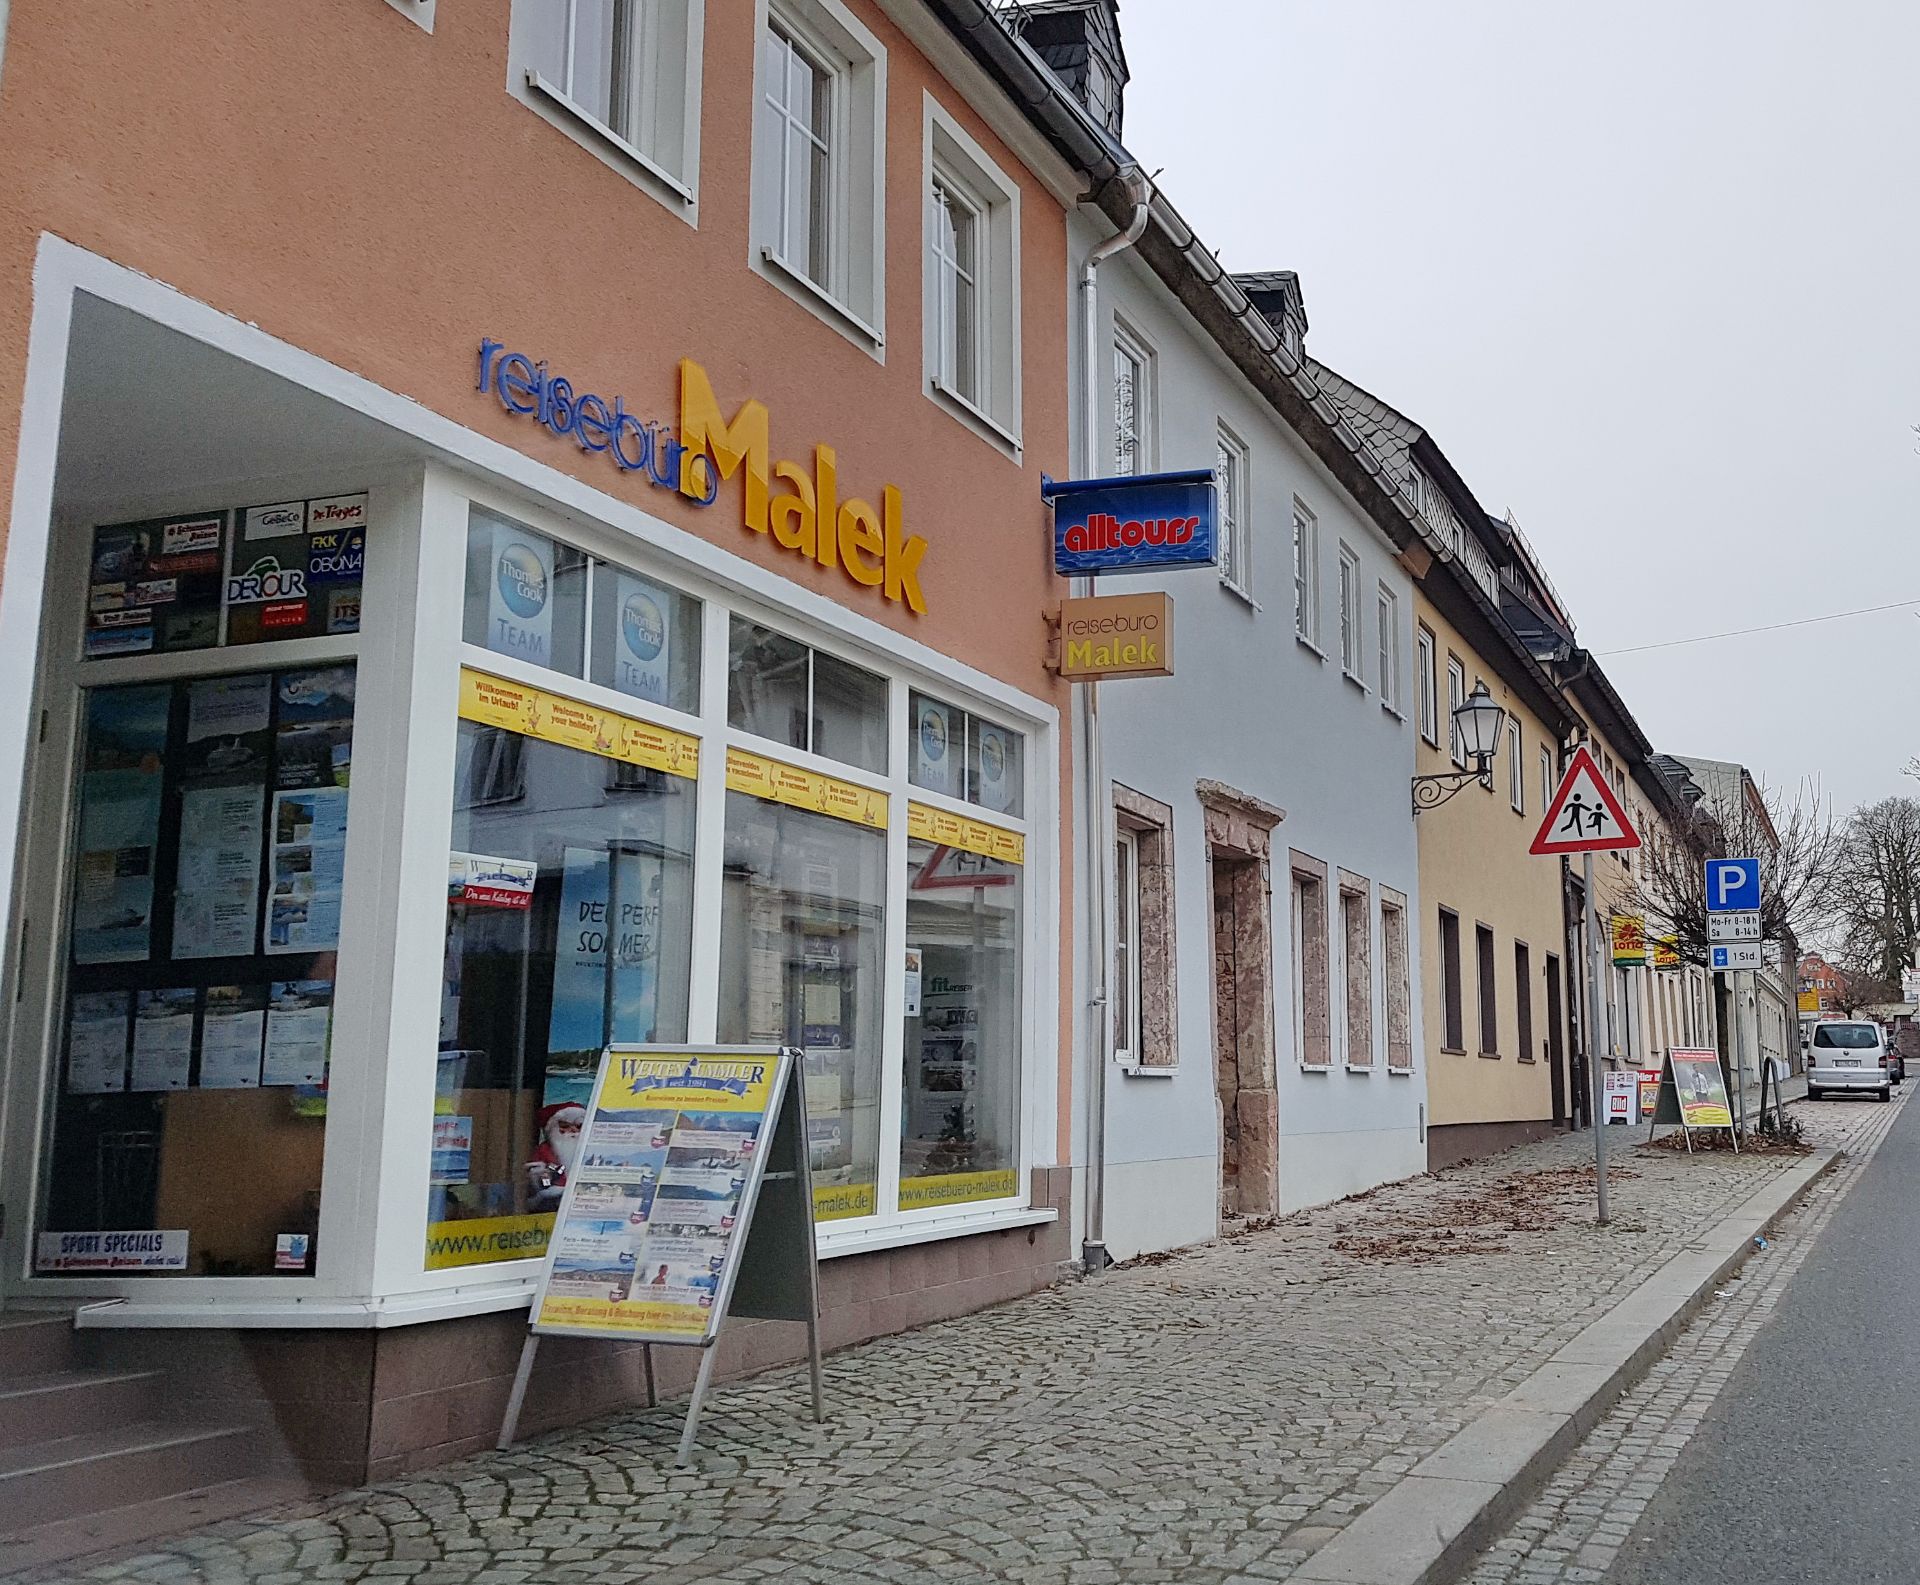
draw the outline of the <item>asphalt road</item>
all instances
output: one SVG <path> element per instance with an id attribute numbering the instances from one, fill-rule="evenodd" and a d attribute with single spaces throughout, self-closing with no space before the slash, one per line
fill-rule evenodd
<path id="1" fill-rule="evenodd" d="M 1896 1123 L 1832 1218 L 1650 1504 L 1607 1579 L 1609 1585 L 1775 1585 L 1859 1585 L 1920 1580 L 1920 1374 L 1911 1365 L 1906 1332 L 1920 1305 L 1920 1108 L 1904 1106 Z M 1876 1105 L 1869 1098 L 1816 1105 Z"/>

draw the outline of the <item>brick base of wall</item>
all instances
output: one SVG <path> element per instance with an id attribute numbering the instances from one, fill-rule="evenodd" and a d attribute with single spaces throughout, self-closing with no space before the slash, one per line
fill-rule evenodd
<path id="1" fill-rule="evenodd" d="M 1542 1119 L 1495 1123 L 1475 1123 L 1429 1126 L 1427 1134 L 1428 1170 L 1433 1171 L 1496 1154 L 1515 1146 L 1551 1137 L 1559 1131 L 1551 1121 Z"/>
<path id="2" fill-rule="evenodd" d="M 350 1487 L 441 1463 L 494 1445 L 526 1331 L 526 1311 L 517 1310 L 376 1330 L 175 1329 L 81 1333 L 88 1363 L 165 1369 L 174 1380 L 171 1400 L 183 1417 L 256 1424 L 277 1454 L 278 1468 L 324 1486 Z M 961 1315 L 1044 1289 L 1065 1274 L 1069 1261 L 1069 1169 L 1036 1170 L 1032 1204 L 1058 1209 L 1052 1222 L 833 1258 L 820 1264 L 822 1349 L 832 1350 Z M 522 1417 L 523 1435 L 574 1423 L 646 1402 L 642 1348 L 603 1340 L 547 1338 L 541 1344 Z M 723 1380 L 806 1358 L 806 1329 L 796 1323 L 739 1321 L 725 1328 L 715 1371 Z M 657 1392 L 667 1400 L 687 1393 L 700 1360 L 696 1349 L 661 1348 L 654 1358 Z"/>

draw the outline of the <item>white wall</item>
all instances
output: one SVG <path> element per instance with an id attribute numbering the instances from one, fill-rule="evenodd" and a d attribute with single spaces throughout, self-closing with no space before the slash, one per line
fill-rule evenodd
<path id="1" fill-rule="evenodd" d="M 1106 776 L 1174 809 L 1179 1070 L 1170 1076 L 1135 1076 L 1107 1066 L 1107 1243 L 1115 1258 L 1212 1236 L 1217 1227 L 1219 1132 L 1213 1066 L 1212 928 L 1203 819 L 1195 781 L 1213 779 L 1286 810 L 1271 839 L 1281 1210 L 1319 1203 L 1425 1169 L 1417 869 L 1409 784 L 1414 768 L 1414 727 L 1374 694 L 1377 584 L 1397 593 L 1402 707 L 1411 683 L 1413 589 L 1385 537 L 1366 521 L 1322 466 L 1132 255 L 1121 255 L 1101 269 L 1098 353 L 1102 398 L 1093 462 L 1088 464 L 1078 400 L 1074 407 L 1076 469 L 1111 473 L 1111 352 L 1116 309 L 1155 352 L 1155 471 L 1212 466 L 1220 420 L 1251 448 L 1252 605 L 1206 568 L 1102 580 L 1104 594 L 1164 587 L 1175 595 L 1174 678 L 1109 683 L 1100 690 Z M 1327 865 L 1334 1054 L 1344 1052 L 1337 873 L 1342 868 L 1372 881 L 1375 1058 L 1371 1072 L 1301 1071 L 1295 1046 L 1288 849 L 1298 849 Z M 1381 884 L 1407 897 L 1415 1071 L 1391 1076 L 1386 1068 L 1383 956 L 1378 919 Z M 1319 518 L 1322 657 L 1295 639 L 1291 523 L 1296 494 Z M 1344 676 L 1339 662 L 1338 551 L 1343 541 L 1360 556 L 1364 688 Z M 1085 1088 L 1075 1109 L 1075 1162 L 1087 1161 Z M 1086 1018 L 1088 942 L 1079 943 L 1076 1006 Z M 1070 256 L 1078 265 L 1095 234 L 1076 219 Z M 1080 391 L 1079 311 L 1076 305 L 1073 390 Z"/>

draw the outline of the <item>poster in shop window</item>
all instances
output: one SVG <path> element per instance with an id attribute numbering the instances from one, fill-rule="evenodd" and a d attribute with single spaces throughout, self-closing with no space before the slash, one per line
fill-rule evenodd
<path id="1" fill-rule="evenodd" d="M 488 620 L 486 645 L 492 652 L 514 655 L 540 665 L 551 664 L 552 651 L 554 547 L 551 540 L 513 524 L 497 521 L 492 531 L 492 552 L 488 570 Z"/>
<path id="2" fill-rule="evenodd" d="M 136 992 L 133 1033 L 131 1091 L 140 1092 L 188 1089 L 193 1046 L 197 992 L 191 988 L 166 988 Z"/>
<path id="3" fill-rule="evenodd" d="M 75 964 L 142 961 L 150 955 L 155 861 L 162 807 L 163 775 L 172 690 L 168 685 L 93 690 L 87 697 L 87 738 L 81 782 L 71 944 Z"/>
<path id="4" fill-rule="evenodd" d="M 344 788 L 318 787 L 299 791 L 274 793 L 271 827 L 271 877 L 267 906 L 265 951 L 270 954 L 308 953 L 333 949 L 338 945 L 344 872 L 348 790 Z"/>
<path id="5" fill-rule="evenodd" d="M 987 809 L 1002 813 L 1012 813 L 1018 798 L 1018 735 L 1000 727 L 976 719 L 972 724 L 975 739 L 976 801 Z"/>
<path id="6" fill-rule="evenodd" d="M 567 847 L 563 851 L 559 930 L 555 953 L 548 1045 L 551 1067 L 566 1077 L 560 1086 L 550 1081 L 543 1101 L 582 1100 L 599 1052 L 609 1040 L 644 1040 L 653 1036 L 657 1003 L 663 870 L 658 853 Z M 611 985 L 607 968 L 612 953 Z"/>
<path id="7" fill-rule="evenodd" d="M 173 957 L 177 959 L 251 955 L 255 948 L 265 795 L 259 784 L 183 788 L 179 808 L 179 844 L 173 925 Z"/>
<path id="8" fill-rule="evenodd" d="M 618 691 L 659 704 L 670 704 L 670 673 L 672 637 L 672 598 L 656 584 L 622 571 L 616 579 L 618 634 L 615 650 L 614 682 Z"/>
<path id="9" fill-rule="evenodd" d="M 264 986 L 225 985 L 208 987 L 203 1005 L 199 1089 L 256 1088 L 260 1086 L 266 1015 L 267 992 Z"/>
<path id="10" fill-rule="evenodd" d="M 598 1072 L 578 1157 L 558 1215 L 533 1313 L 534 1330 L 687 1343 L 710 1340 L 721 1319 L 788 1076 L 788 1057 L 776 1048 L 608 1050 Z"/>
<path id="11" fill-rule="evenodd" d="M 914 695 L 913 700 L 912 744 L 913 766 L 911 780 L 918 787 L 956 797 L 963 796 L 962 773 L 964 746 L 961 739 L 964 723 L 964 713 L 924 696 Z"/>
<path id="12" fill-rule="evenodd" d="M 274 981 L 269 993 L 261 1083 L 269 1087 L 323 1086 L 327 1076 L 333 991 L 332 981 Z"/>
<path id="13" fill-rule="evenodd" d="M 132 993 L 126 990 L 76 994 L 72 997 L 68 1039 L 67 1090 L 73 1094 L 117 1093 L 126 1090 Z"/>

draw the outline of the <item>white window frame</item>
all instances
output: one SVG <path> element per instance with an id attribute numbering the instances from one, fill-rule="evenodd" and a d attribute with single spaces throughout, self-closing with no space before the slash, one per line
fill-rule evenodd
<path id="1" fill-rule="evenodd" d="M 1449 726 L 1450 753 L 1454 765 L 1464 768 L 1466 761 L 1460 729 L 1454 713 L 1465 703 L 1467 695 L 1466 671 L 1463 661 L 1449 652 L 1447 659 L 1448 696 L 1447 715 Z"/>
<path id="2" fill-rule="evenodd" d="M 1221 419 L 1216 428 L 1216 474 L 1219 520 L 1219 573 L 1222 585 L 1254 604 L 1251 561 L 1251 448 Z"/>
<path id="3" fill-rule="evenodd" d="M 882 44 L 841 0 L 756 0 L 752 118 L 753 137 L 749 267 L 879 361 L 884 361 L 885 167 L 886 53 Z M 830 73 L 827 280 L 814 280 L 804 260 L 788 260 L 782 249 L 779 176 L 768 150 L 770 108 L 766 40 L 775 27 L 817 68 Z"/>
<path id="4" fill-rule="evenodd" d="M 1359 555 L 1343 541 L 1339 547 L 1338 591 L 1340 623 L 1340 665 L 1346 678 L 1365 689 L 1365 683 L 1359 669 L 1364 639 L 1363 612 L 1360 591 L 1361 580 Z"/>
<path id="5" fill-rule="evenodd" d="M 1240 439 L 1222 417 L 1213 431 L 1213 476 L 1219 499 L 1219 580 L 1257 610 L 1261 606 L 1254 599 L 1254 504 L 1251 497 L 1254 480 L 1254 454 L 1244 439 Z"/>
<path id="6" fill-rule="evenodd" d="M 1292 503 L 1295 628 L 1297 638 L 1325 658 L 1320 648 L 1319 527 L 1317 516 L 1296 496 Z"/>
<path id="7" fill-rule="evenodd" d="M 1400 712 L 1401 685 L 1400 678 L 1400 636 L 1397 593 L 1382 582 L 1377 585 L 1377 686 L 1382 706 L 1397 716 Z"/>
<path id="8" fill-rule="evenodd" d="M 1507 746 L 1509 753 L 1509 793 L 1511 805 L 1515 813 L 1524 815 L 1525 811 L 1523 752 L 1523 735 L 1519 720 L 1510 711 L 1506 725 Z"/>
<path id="9" fill-rule="evenodd" d="M 1117 314 L 1110 346 L 1113 363 L 1108 412 L 1111 440 L 1109 451 L 1114 475 L 1138 476 L 1154 472 L 1156 453 L 1157 396 L 1155 351 L 1149 341 Z M 1133 429 L 1130 436 L 1123 436 L 1119 422 L 1118 390 L 1123 359 L 1137 368 Z M 1124 441 L 1130 440 L 1133 451 L 1131 466 L 1122 467 Z"/>
<path id="10" fill-rule="evenodd" d="M 1419 728 L 1420 734 L 1431 746 L 1438 747 L 1438 704 L 1437 641 L 1434 632 L 1424 623 L 1418 623 L 1416 634 L 1416 643 Z"/>
<path id="11" fill-rule="evenodd" d="M 926 208 L 923 245 L 923 390 L 931 400 L 1018 462 L 1022 445 L 1021 190 L 930 94 L 924 97 L 923 162 Z M 978 230 L 974 275 L 976 392 L 969 396 L 947 372 L 937 188 L 973 213 Z"/>
<path id="12" fill-rule="evenodd" d="M 1130 827 L 1116 824 L 1114 837 L 1116 961 L 1113 967 L 1114 991 L 1125 1022 L 1124 1032 L 1115 1021 L 1110 1027 L 1113 1060 L 1128 1065 L 1139 1063 L 1142 1033 L 1142 986 L 1140 966 L 1140 871 L 1137 833 Z"/>
<path id="13" fill-rule="evenodd" d="M 576 0 L 514 0 L 509 27 L 508 92 L 689 224 L 698 225 L 701 100 L 706 0 L 636 0 L 637 33 L 631 43 L 637 65 L 630 91 L 633 110 L 624 132 L 585 106 L 573 91 L 571 38 Z M 556 69 L 552 42 L 555 29 L 561 34 Z"/>
<path id="14" fill-rule="evenodd" d="M 1553 754 L 1547 746 L 1541 745 L 1538 756 L 1541 774 L 1541 806 L 1543 814 L 1551 805 L 1556 783 Z"/>

